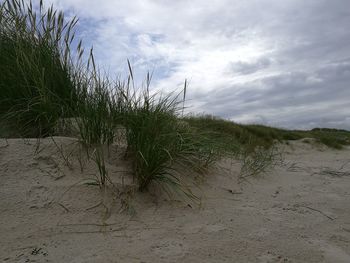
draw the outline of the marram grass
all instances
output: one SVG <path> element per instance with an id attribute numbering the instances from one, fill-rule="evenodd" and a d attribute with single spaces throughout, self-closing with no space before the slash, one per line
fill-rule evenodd
<path id="1" fill-rule="evenodd" d="M 20 0 L 7 0 L 0 4 L 0 70 L 1 74 L 0 81 L 0 115 L 4 122 L 8 122 L 24 136 L 44 136 L 50 133 L 57 119 L 68 114 L 67 109 L 71 107 L 76 103 L 77 97 L 73 79 L 74 72 L 70 50 L 74 35 L 74 28 L 77 22 L 75 18 L 65 23 L 64 13 L 55 11 L 52 7 L 45 9 L 41 1 L 38 11 L 34 10 L 31 1 L 27 4 Z"/>

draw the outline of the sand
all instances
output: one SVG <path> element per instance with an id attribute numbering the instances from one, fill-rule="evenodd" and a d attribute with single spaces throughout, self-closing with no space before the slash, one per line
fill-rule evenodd
<path id="1" fill-rule="evenodd" d="M 133 193 L 129 164 L 120 158 L 123 149 L 113 148 L 107 167 L 119 193 L 111 189 L 102 193 L 97 186 L 84 184 L 97 173 L 93 163 L 84 163 L 84 157 L 79 158 L 85 167 L 82 173 L 80 169 L 76 139 L 55 137 L 56 144 L 61 147 L 64 158 L 51 139 L 42 139 L 39 146 L 35 139 L 22 139 L 0 140 L 0 261 L 5 262 L 289 262 L 350 262 L 350 147 L 340 150 L 295 141 L 284 147 L 284 162 L 271 171 L 242 183 L 238 183 L 240 163 L 223 160 L 201 180 L 200 189 L 201 202 L 198 206 L 190 202 L 171 201 L 161 196 L 147 193 Z"/>

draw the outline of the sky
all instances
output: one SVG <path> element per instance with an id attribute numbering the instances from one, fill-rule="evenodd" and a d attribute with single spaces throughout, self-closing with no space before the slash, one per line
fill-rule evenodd
<path id="1" fill-rule="evenodd" d="M 135 74 L 141 79 L 146 76 L 147 71 L 153 72 L 152 89 L 167 92 L 182 89 L 186 78 L 188 83 L 186 107 L 189 112 L 210 114 L 242 123 L 256 123 L 294 129 L 308 129 L 316 127 L 322 127 L 350 129 L 350 0 L 344 0 L 193 0 L 51 0 L 57 9 L 62 9 L 67 16 L 75 15 L 79 16 L 78 35 L 84 40 L 85 46 L 93 45 L 97 63 L 112 75 L 122 74 L 127 66 L 127 58 L 131 62 Z"/>

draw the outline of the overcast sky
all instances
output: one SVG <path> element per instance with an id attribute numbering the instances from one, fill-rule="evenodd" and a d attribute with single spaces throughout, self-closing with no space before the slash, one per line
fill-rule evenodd
<path id="1" fill-rule="evenodd" d="M 187 106 L 191 112 L 205 112 L 243 123 L 259 123 L 289 128 L 333 127 L 350 129 L 350 0 L 344 0 L 188 0 L 53 0 L 55 6 L 69 14 L 75 14 L 80 18 L 79 35 L 84 39 L 86 47 L 93 44 L 98 64 L 111 74 L 121 73 L 126 68 L 126 60 L 130 59 L 137 75 L 144 76 L 147 70 L 154 70 L 153 88 L 167 90 L 180 89 L 185 79 L 189 79 L 188 98 Z"/>

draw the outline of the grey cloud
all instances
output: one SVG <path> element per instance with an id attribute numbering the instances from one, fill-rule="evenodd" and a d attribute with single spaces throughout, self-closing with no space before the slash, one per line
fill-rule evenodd
<path id="1" fill-rule="evenodd" d="M 350 64 L 344 63 L 342 64 L 324 66 L 311 74 L 300 72 L 293 72 L 265 78 L 252 82 L 220 89 L 215 95 L 211 94 L 210 98 L 203 96 L 200 100 L 207 101 L 202 108 L 217 115 L 235 120 L 236 119 L 249 122 L 256 122 L 275 125 L 288 128 L 336 127 L 349 129 L 350 125 L 349 121 L 350 117 L 350 89 L 349 85 L 350 75 Z"/>
<path id="2" fill-rule="evenodd" d="M 254 73 L 260 70 L 268 67 L 271 63 L 270 59 L 266 58 L 261 58 L 254 62 L 243 62 L 241 61 L 237 62 L 233 62 L 229 63 L 228 70 L 230 73 L 235 74 L 237 73 L 245 75 Z"/>

